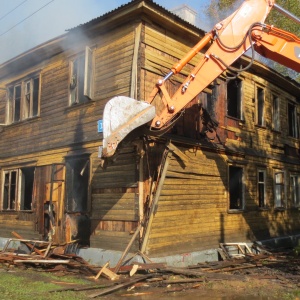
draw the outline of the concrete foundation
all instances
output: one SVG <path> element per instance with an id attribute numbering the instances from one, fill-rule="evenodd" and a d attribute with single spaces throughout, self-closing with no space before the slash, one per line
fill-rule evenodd
<path id="1" fill-rule="evenodd" d="M 200 251 L 175 255 L 160 257 L 152 257 L 150 258 L 152 262 L 161 263 L 165 263 L 170 266 L 183 267 L 190 265 L 194 265 L 200 262 L 211 261 L 218 261 L 218 254 L 217 249 L 209 249 L 211 250 Z M 93 265 L 102 266 L 109 261 L 112 268 L 117 264 L 123 253 L 124 252 L 119 251 L 107 250 L 95 248 L 83 248 L 78 250 L 76 254 L 84 259 L 89 263 Z M 287 236 L 274 238 L 266 240 L 259 241 L 255 242 L 260 245 L 270 247 L 271 249 L 282 248 L 291 248 L 300 245 L 300 233 L 299 235 Z M 129 253 L 124 259 L 123 262 L 129 264 L 134 261 L 144 263 L 149 261 L 138 254 Z M 5 245 L 8 239 L 9 238 L 0 238 L 0 248 L 2 249 Z"/>

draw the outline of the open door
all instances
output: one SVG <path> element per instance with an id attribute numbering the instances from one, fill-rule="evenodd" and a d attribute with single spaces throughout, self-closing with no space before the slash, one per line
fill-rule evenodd
<path id="1" fill-rule="evenodd" d="M 64 243 L 63 223 L 64 213 L 65 170 L 65 166 L 62 164 L 53 164 L 44 166 L 36 167 L 34 179 L 33 196 L 33 206 L 36 213 L 36 229 L 43 238 L 45 240 L 50 240 L 56 243 Z"/>

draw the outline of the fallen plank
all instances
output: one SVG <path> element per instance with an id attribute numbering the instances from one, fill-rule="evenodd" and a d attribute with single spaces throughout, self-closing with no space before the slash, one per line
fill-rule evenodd
<path id="1" fill-rule="evenodd" d="M 37 260 L 39 259 L 30 259 L 22 260 L 18 259 L 13 261 L 16 263 L 34 263 L 51 264 L 69 264 L 70 262 L 70 260 L 59 260 L 41 259 Z"/>
<path id="2" fill-rule="evenodd" d="M 153 276 L 152 274 L 148 274 L 148 275 L 133 279 L 134 280 L 130 280 L 124 283 L 122 283 L 112 287 L 104 289 L 100 291 L 90 295 L 88 295 L 89 298 L 93 298 L 104 295 L 108 294 L 121 289 L 129 286 L 137 282 L 145 280 Z"/>

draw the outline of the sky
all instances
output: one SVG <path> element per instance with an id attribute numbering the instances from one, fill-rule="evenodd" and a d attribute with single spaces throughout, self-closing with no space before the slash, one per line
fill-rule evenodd
<path id="1" fill-rule="evenodd" d="M 127 4 L 130 0 L 29 0 L 0 0 L 0 64 L 40 44 L 65 33 L 69 29 L 85 23 L 106 13 L 117 8 L 122 5 Z M 206 0 L 155 0 L 153 1 L 169 10 L 171 10 L 183 4 L 187 5 L 197 12 L 200 17 L 204 10 L 207 2 Z"/>

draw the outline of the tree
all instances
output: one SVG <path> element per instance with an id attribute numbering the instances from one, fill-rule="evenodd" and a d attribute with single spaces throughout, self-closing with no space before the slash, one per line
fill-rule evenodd
<path id="1" fill-rule="evenodd" d="M 208 6 L 207 5 L 206 11 L 212 21 L 212 24 L 214 24 L 228 16 L 232 12 L 244 1 L 241 0 L 212 0 Z M 276 9 L 272 9 L 272 10 L 267 18 L 266 23 L 285 30 L 295 34 L 296 36 L 300 36 L 300 28 L 299 24 L 280 13 Z M 300 74 L 281 65 L 273 61 L 262 58 L 258 59 L 285 76 L 288 76 L 294 79 L 300 83 Z M 300 16 L 300 9 L 299 0 L 277 0 L 276 3 L 282 7 L 296 16 Z"/>

